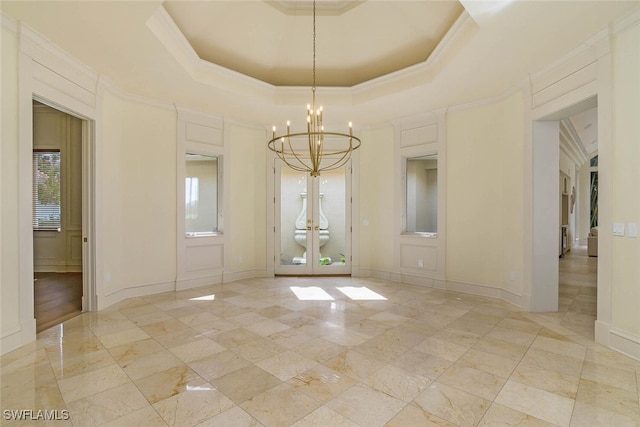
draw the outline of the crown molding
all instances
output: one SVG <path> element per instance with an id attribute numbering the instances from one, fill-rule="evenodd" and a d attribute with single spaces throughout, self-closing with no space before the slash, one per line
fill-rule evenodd
<path id="1" fill-rule="evenodd" d="M 2 11 L 0 11 L 0 26 L 5 30 L 9 31 L 13 33 L 17 33 L 17 24 L 16 20 L 9 15 Z"/>
<path id="2" fill-rule="evenodd" d="M 204 60 L 199 57 L 168 13 L 161 4 L 147 22 L 147 26 L 185 71 L 196 81 L 236 96 L 241 95 L 273 105 L 297 105 L 302 98 L 307 99 L 309 94 L 309 87 L 275 86 L 257 79 Z M 464 9 L 458 19 L 425 61 L 395 72 L 349 87 L 319 87 L 318 92 L 323 94 L 331 102 L 339 102 L 349 105 L 359 104 L 422 85 L 428 82 L 431 69 L 440 64 L 455 44 L 462 41 L 464 33 L 477 25 Z"/>

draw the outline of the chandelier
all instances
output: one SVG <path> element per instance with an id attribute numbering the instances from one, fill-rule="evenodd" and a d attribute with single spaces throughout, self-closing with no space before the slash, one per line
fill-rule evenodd
<path id="1" fill-rule="evenodd" d="M 309 172 L 312 177 L 318 177 L 321 172 L 339 168 L 346 164 L 350 158 L 352 151 L 360 147 L 361 142 L 359 138 L 353 136 L 352 123 L 348 124 L 349 129 L 347 133 L 325 131 L 323 124 L 323 107 L 316 108 L 316 1 L 313 0 L 313 70 L 312 103 L 307 105 L 307 132 L 291 132 L 289 120 L 287 126 L 286 134 L 276 136 L 276 126 L 273 126 L 272 138 L 268 143 L 268 148 L 272 151 L 289 167 L 297 171 Z"/>

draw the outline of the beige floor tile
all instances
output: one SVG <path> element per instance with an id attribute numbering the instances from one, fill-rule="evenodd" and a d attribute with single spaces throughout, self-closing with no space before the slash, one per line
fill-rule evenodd
<path id="1" fill-rule="evenodd" d="M 423 410 L 427 411 L 436 416 L 446 420 L 458 426 L 475 426 L 482 417 L 488 408 L 491 402 L 450 386 L 436 382 L 434 382 L 415 399 L 415 403 L 419 405 Z"/>
<path id="2" fill-rule="evenodd" d="M 576 398 L 576 401 L 601 408 L 607 411 L 625 416 L 634 419 L 640 420 L 640 410 L 637 391 L 633 392 L 604 384 L 581 378 Z"/>
<path id="3" fill-rule="evenodd" d="M 639 383 L 637 382 L 636 373 L 634 370 L 623 368 L 619 368 L 588 361 L 584 361 L 581 377 L 588 380 L 626 390 L 632 392 L 638 391 Z"/>
<path id="4" fill-rule="evenodd" d="M 301 345 L 309 343 L 313 340 L 317 340 L 317 338 L 304 333 L 304 332 L 288 327 L 290 328 L 272 334 L 267 337 L 273 342 L 284 348 L 290 349 L 294 349 Z"/>
<path id="5" fill-rule="evenodd" d="M 272 319 L 264 318 L 265 319 L 256 323 L 249 324 L 246 329 L 264 337 L 267 337 L 273 334 L 284 331 L 291 328 L 289 326 L 277 321 Z"/>
<path id="6" fill-rule="evenodd" d="M 307 416 L 319 407 L 320 403 L 303 393 L 299 393 L 292 387 L 287 384 L 281 384 L 240 404 L 240 407 L 266 427 L 271 427 L 288 426 Z"/>
<path id="7" fill-rule="evenodd" d="M 184 363 L 168 350 L 165 349 L 158 352 L 139 357 L 130 361 L 125 364 L 122 364 L 122 368 L 127 375 L 133 380 L 143 378 L 155 373 L 159 372 L 182 365 Z"/>
<path id="8" fill-rule="evenodd" d="M 497 376 L 493 374 L 470 367 L 463 364 L 454 364 L 437 379 L 438 382 L 449 385 L 487 400 L 493 401 L 508 379 Z"/>
<path id="9" fill-rule="evenodd" d="M 212 384 L 229 398 L 237 404 L 243 402 L 282 383 L 279 379 L 255 365 L 252 365 L 247 367 L 239 369 L 233 372 L 212 380 Z"/>
<path id="10" fill-rule="evenodd" d="M 562 374 L 577 377 L 579 376 L 582 370 L 583 361 L 572 357 L 562 355 L 542 349 L 529 349 L 522 359 L 522 362 L 534 366 L 558 372 Z"/>
<path id="11" fill-rule="evenodd" d="M 307 358 L 293 351 L 286 351 L 255 363 L 256 365 L 275 376 L 282 381 L 286 381 L 295 376 L 317 365 L 317 362 Z"/>
<path id="12" fill-rule="evenodd" d="M 147 406 L 142 409 L 137 410 L 126 415 L 101 425 L 101 427 L 121 427 L 125 426 L 146 427 L 152 427 L 167 426 L 166 422 L 158 414 L 153 407 Z"/>
<path id="13" fill-rule="evenodd" d="M 146 332 L 153 337 L 155 336 L 168 334 L 169 333 L 181 331 L 186 331 L 183 333 L 188 333 L 191 329 L 188 325 L 174 318 L 169 318 L 171 319 L 158 322 L 148 324 L 140 325 L 140 328 Z"/>
<path id="14" fill-rule="evenodd" d="M 120 345 L 109 349 L 109 352 L 117 363 L 122 366 L 127 364 L 136 359 L 157 352 L 161 351 L 165 348 L 153 339 L 150 338 Z"/>
<path id="15" fill-rule="evenodd" d="M 19 382 L 8 378 L 2 381 L 2 389 L 0 396 L 0 402 L 3 410 L 22 409 L 46 410 L 53 409 L 64 409 L 65 402 L 56 381 L 48 379 L 46 381 L 39 377 L 34 378 L 22 377 L 22 381 Z M 34 374 L 37 374 L 37 370 Z"/>
<path id="16" fill-rule="evenodd" d="M 232 351 L 238 354 L 247 360 L 253 363 L 256 363 L 263 360 L 277 355 L 286 351 L 288 349 L 269 339 L 261 337 L 257 339 L 233 348 Z"/>
<path id="17" fill-rule="evenodd" d="M 147 407 L 149 404 L 144 397 L 133 384 L 129 382 L 123 385 L 73 401 L 67 405 L 67 408 L 74 426 L 96 426 L 110 422 Z"/>
<path id="18" fill-rule="evenodd" d="M 359 425 L 336 412 L 326 406 L 322 406 L 293 425 L 293 427 L 325 427 L 329 426 L 334 427 L 361 427 Z"/>
<path id="19" fill-rule="evenodd" d="M 372 357 L 353 350 L 348 350 L 333 358 L 322 363 L 324 365 L 337 372 L 348 375 L 355 379 L 362 380 L 364 379 L 382 367 L 384 363 Z"/>
<path id="20" fill-rule="evenodd" d="M 408 403 L 410 402 L 431 383 L 431 380 L 421 375 L 411 374 L 393 365 L 386 365 L 365 379 L 364 383 L 377 390 Z"/>
<path id="21" fill-rule="evenodd" d="M 484 416 L 478 425 L 478 427 L 512 426 L 533 427 L 554 427 L 555 424 L 550 423 L 499 404 L 493 403 L 489 408 Z"/>
<path id="22" fill-rule="evenodd" d="M 520 361 L 522 357 L 527 351 L 529 347 L 528 345 L 523 345 L 487 336 L 485 336 L 476 343 L 472 348 L 478 350 L 515 360 L 516 361 Z"/>
<path id="23" fill-rule="evenodd" d="M 574 376 L 565 375 L 555 371 L 545 369 L 538 366 L 534 366 L 523 362 L 515 370 L 511 379 L 517 382 L 535 387 L 571 399 L 575 399 L 579 382 L 579 378 Z"/>
<path id="24" fill-rule="evenodd" d="M 560 426 L 568 426 L 570 422 L 574 404 L 574 400 L 531 386 L 525 385 L 509 379 L 494 402 L 518 411 Z"/>
<path id="25" fill-rule="evenodd" d="M 409 349 L 409 348 L 399 344 L 398 341 L 389 335 L 385 334 L 372 338 L 353 348 L 363 354 L 367 354 L 383 362 L 387 363 L 394 360 Z"/>
<path id="26" fill-rule="evenodd" d="M 617 412 L 610 411 L 604 408 L 594 405 L 591 403 L 578 400 L 575 404 L 570 426 L 573 427 L 581 427 L 585 426 L 594 427 L 637 427 L 640 423 L 640 415 L 634 416 L 631 414 L 621 414 Z"/>
<path id="27" fill-rule="evenodd" d="M 481 337 L 481 335 L 454 329 L 448 327 L 444 327 L 433 334 L 432 337 L 438 339 L 444 340 L 458 345 L 467 348 L 471 348 Z"/>
<path id="28" fill-rule="evenodd" d="M 232 349 L 241 345 L 249 343 L 261 338 L 261 336 L 253 332 L 249 331 L 244 328 L 240 328 L 218 334 L 214 336 L 215 341 L 228 349 Z"/>
<path id="29" fill-rule="evenodd" d="M 369 340 L 371 336 L 358 332 L 346 329 L 339 329 L 333 328 L 330 332 L 322 335 L 324 339 L 346 347 L 351 347 L 359 345 Z"/>
<path id="30" fill-rule="evenodd" d="M 234 407 L 204 421 L 195 427 L 261 427 L 262 425 L 255 419 L 238 406 L 234 406 Z"/>
<path id="31" fill-rule="evenodd" d="M 189 363 L 189 366 L 195 371 L 209 381 L 217 378 L 239 369 L 249 366 L 250 362 L 233 352 L 228 350 L 208 356 Z"/>
<path id="32" fill-rule="evenodd" d="M 154 403 L 190 389 L 201 386 L 207 382 L 205 380 L 186 365 L 181 365 L 166 370 L 155 373 L 135 381 L 136 385 L 150 403 Z"/>
<path id="33" fill-rule="evenodd" d="M 524 346 L 529 346 L 537 336 L 535 334 L 520 332 L 510 329 L 503 328 L 497 326 L 487 333 L 485 337 L 498 339 L 512 343 Z"/>
<path id="34" fill-rule="evenodd" d="M 180 393 L 168 398 L 152 404 L 156 410 L 168 425 L 175 426 L 196 425 L 205 421 L 233 407 L 234 403 L 221 392 L 210 386 L 204 386 L 199 389 Z"/>
<path id="35" fill-rule="evenodd" d="M 105 367 L 61 379 L 58 383 L 65 402 L 69 403 L 113 388 L 119 386 L 129 383 L 130 379 L 120 367 L 116 365 L 110 365 Z"/>
<path id="36" fill-rule="evenodd" d="M 287 383 L 297 391 L 304 393 L 321 403 L 325 403 L 355 385 L 357 381 L 345 374 L 333 370 L 323 365 L 318 365 L 289 379 Z"/>
<path id="37" fill-rule="evenodd" d="M 226 348 L 212 340 L 207 338 L 201 338 L 201 339 L 183 344 L 169 349 L 177 357 L 184 362 L 191 362 L 226 350 Z"/>
<path id="38" fill-rule="evenodd" d="M 473 349 L 471 349 L 460 358 L 458 362 L 477 369 L 482 370 L 497 376 L 505 378 L 509 377 L 518 363 L 518 361 L 505 357 Z"/>
<path id="39" fill-rule="evenodd" d="M 340 414 L 362 426 L 382 426 L 387 422 L 406 405 L 406 403 L 374 389 L 364 384 L 358 384 L 327 403 L 327 406 Z M 362 402 L 368 402 L 364 406 Z"/>
<path id="40" fill-rule="evenodd" d="M 112 333 L 101 335 L 99 338 L 100 341 L 105 348 L 111 348 L 116 346 L 133 342 L 149 338 L 151 337 L 144 331 L 138 327 L 134 327 L 134 328 Z"/>
<path id="41" fill-rule="evenodd" d="M 316 361 L 322 363 L 335 357 L 345 352 L 348 348 L 320 338 L 316 338 L 299 345 L 294 348 L 296 352 L 308 358 Z"/>
<path id="42" fill-rule="evenodd" d="M 426 339 L 415 347 L 414 349 L 454 362 L 457 360 L 468 351 L 468 347 L 457 344 L 447 340 L 432 337 Z"/>
<path id="43" fill-rule="evenodd" d="M 406 352 L 396 359 L 392 364 L 412 374 L 425 376 L 430 379 L 436 379 L 454 363 L 450 361 L 413 349 Z"/>
<path id="44" fill-rule="evenodd" d="M 540 349 L 555 353 L 562 355 L 568 356 L 581 361 L 585 358 L 586 348 L 582 345 L 564 340 L 555 339 L 542 336 L 538 336 L 530 346 L 531 349 Z"/>
<path id="45" fill-rule="evenodd" d="M 389 422 L 384 425 L 387 427 L 405 427 L 409 426 L 432 427 L 457 427 L 457 425 L 443 419 L 423 409 L 416 404 L 413 403 L 408 405 L 392 418 Z"/>

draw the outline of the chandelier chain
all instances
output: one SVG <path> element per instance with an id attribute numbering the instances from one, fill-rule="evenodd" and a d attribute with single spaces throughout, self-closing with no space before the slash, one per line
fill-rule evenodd
<path id="1" fill-rule="evenodd" d="M 316 1 L 314 0 L 313 3 L 313 83 L 312 90 L 315 94 L 316 86 Z"/>

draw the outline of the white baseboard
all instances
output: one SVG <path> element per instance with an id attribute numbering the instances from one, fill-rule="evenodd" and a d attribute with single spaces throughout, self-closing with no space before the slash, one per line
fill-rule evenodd
<path id="1" fill-rule="evenodd" d="M 108 294 L 97 296 L 97 309 L 102 310 L 112 305 L 129 298 L 144 296 L 160 293 L 172 291 L 176 290 L 176 284 L 173 280 L 172 281 L 164 282 L 134 286 L 114 291 Z"/>
<path id="2" fill-rule="evenodd" d="M 595 338 L 596 342 L 635 359 L 640 360 L 640 337 L 622 330 L 602 321 L 596 320 L 595 325 Z"/>
<path id="3" fill-rule="evenodd" d="M 222 283 L 223 279 L 222 273 L 213 275 L 196 278 L 182 279 L 177 279 L 175 290 L 185 290 L 205 286 Z"/>
<path id="4" fill-rule="evenodd" d="M 2 331 L 2 336 L 0 339 L 0 355 L 3 355 L 35 340 L 36 336 L 36 319 L 32 319 L 21 324 L 21 325 L 6 331 Z"/>
<path id="5" fill-rule="evenodd" d="M 525 295 L 521 295 L 512 291 L 477 283 L 473 283 L 456 281 L 449 281 L 436 278 L 431 278 L 417 275 L 380 270 L 368 269 L 359 269 L 360 277 L 369 277 L 398 282 L 424 286 L 436 289 L 453 291 L 494 298 L 499 299 L 512 304 L 520 308 L 527 310 L 529 306 L 529 297 Z"/>
<path id="6" fill-rule="evenodd" d="M 261 278 L 268 277 L 266 268 L 262 269 L 254 269 L 238 271 L 229 272 L 225 272 L 223 276 L 224 277 L 223 281 L 224 283 L 254 278 Z"/>

